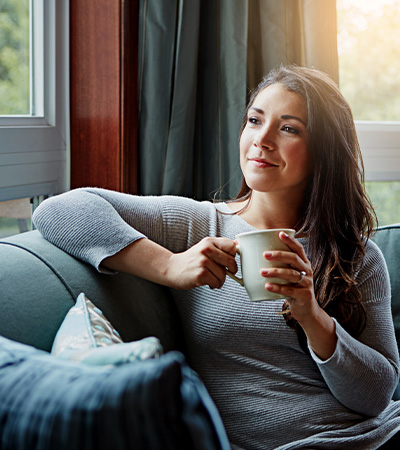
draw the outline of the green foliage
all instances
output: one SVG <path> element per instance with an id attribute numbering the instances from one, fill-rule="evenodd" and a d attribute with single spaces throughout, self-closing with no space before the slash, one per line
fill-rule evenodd
<path id="1" fill-rule="evenodd" d="M 338 4 L 338 33 L 340 89 L 351 105 L 355 119 L 373 121 L 400 121 L 400 104 L 398 96 L 400 89 L 400 33 L 399 29 L 400 17 L 400 0 L 386 0 L 381 6 L 370 11 L 359 6 L 354 6 L 351 2 L 340 0 Z"/>
<path id="2" fill-rule="evenodd" d="M 0 115 L 24 115 L 29 114 L 30 110 L 30 22 L 29 11 L 30 0 L 0 0 Z"/>
<path id="3" fill-rule="evenodd" d="M 386 182 L 366 182 L 366 189 L 374 207 L 378 217 L 379 225 L 387 225 L 395 223 L 400 223 L 400 181 Z"/>

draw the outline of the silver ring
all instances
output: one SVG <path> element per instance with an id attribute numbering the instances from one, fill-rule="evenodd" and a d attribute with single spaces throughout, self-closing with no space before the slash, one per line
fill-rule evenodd
<path id="1" fill-rule="evenodd" d="M 299 280 L 294 284 L 300 284 L 304 277 L 306 276 L 306 272 L 304 271 L 300 271 L 302 272 L 299 272 L 300 277 Z"/>

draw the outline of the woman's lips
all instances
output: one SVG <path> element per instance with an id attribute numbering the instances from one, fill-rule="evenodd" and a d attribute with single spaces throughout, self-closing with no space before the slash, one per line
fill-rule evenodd
<path id="1" fill-rule="evenodd" d="M 249 161 L 255 166 L 261 168 L 274 167 L 278 167 L 278 165 L 272 163 L 266 160 L 258 158 L 250 158 Z"/>

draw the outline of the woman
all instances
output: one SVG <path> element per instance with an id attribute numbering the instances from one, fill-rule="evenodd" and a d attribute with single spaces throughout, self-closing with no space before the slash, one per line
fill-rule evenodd
<path id="1" fill-rule="evenodd" d="M 280 67 L 268 75 L 251 98 L 243 123 L 240 141 L 240 161 L 244 183 L 237 199 L 227 203 L 200 202 L 180 197 L 139 197 L 98 189 L 81 189 L 49 199 L 38 208 L 34 216 L 35 224 L 46 238 L 63 249 L 102 270 L 124 271 L 171 287 L 182 321 L 189 362 L 204 381 L 219 410 L 234 449 L 379 448 L 400 426 L 400 407 L 390 400 L 398 381 L 399 362 L 390 309 L 390 289 L 385 262 L 376 245 L 369 240 L 375 216 L 363 190 L 361 158 L 350 109 L 333 82 L 320 71 L 297 67 Z M 288 269 L 275 268 L 262 271 L 263 276 L 289 280 L 289 285 L 266 284 L 266 289 L 289 296 L 289 301 L 250 302 L 243 288 L 226 276 L 226 270 L 237 272 L 235 236 L 242 232 L 270 228 L 295 228 L 297 240 L 280 233 L 280 239 L 289 246 L 292 252 L 266 252 L 266 259 L 288 263 Z"/>

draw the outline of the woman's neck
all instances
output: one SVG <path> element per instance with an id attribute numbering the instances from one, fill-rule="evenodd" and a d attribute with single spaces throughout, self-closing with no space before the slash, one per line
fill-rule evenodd
<path id="1" fill-rule="evenodd" d="M 229 206 L 234 211 L 244 220 L 252 226 L 258 229 L 289 228 L 298 229 L 298 225 L 301 217 L 301 206 L 297 200 L 287 198 L 283 199 L 276 195 L 253 192 L 249 199 L 240 202 L 230 203 Z"/>

